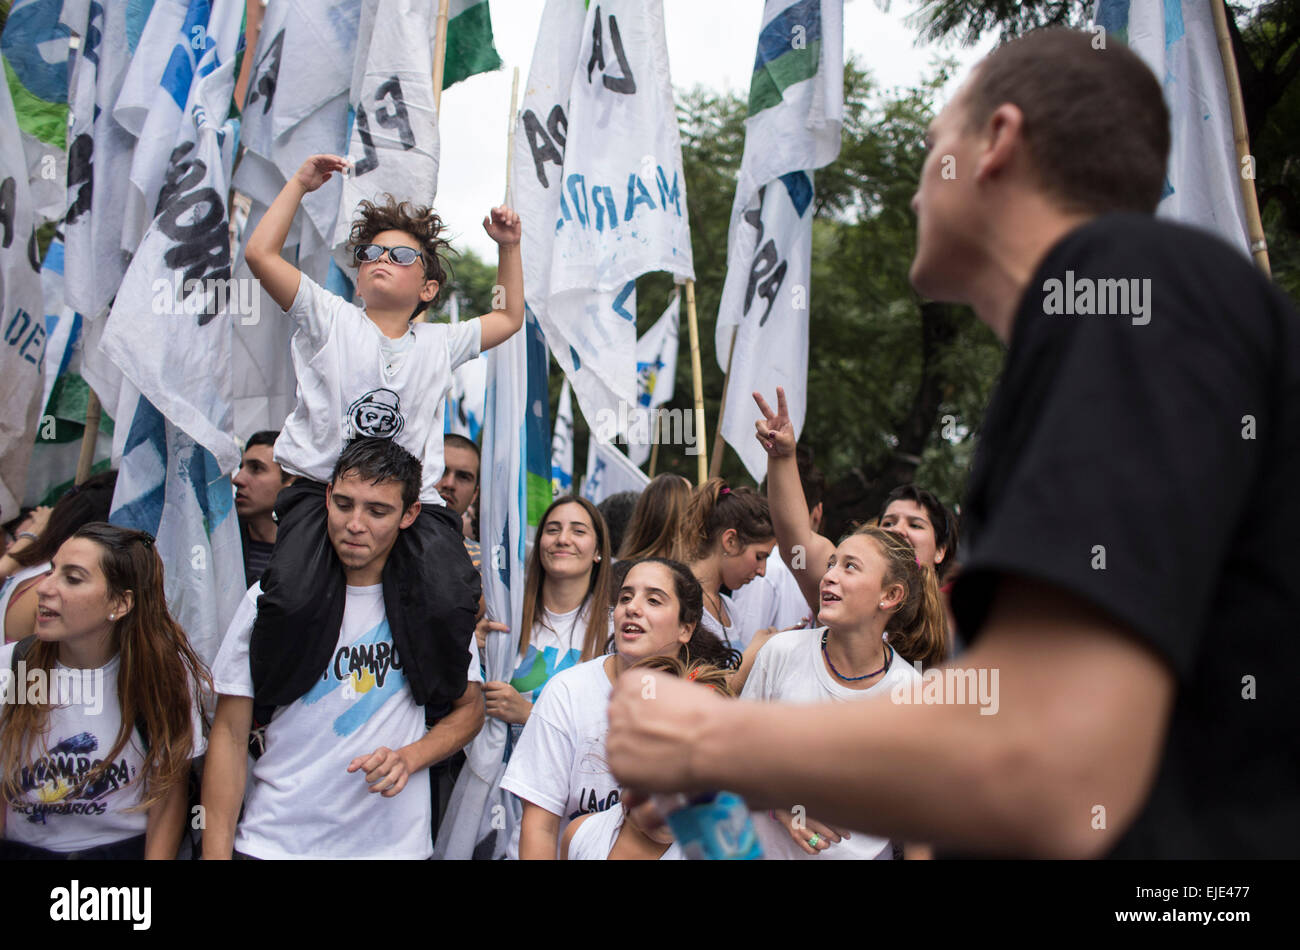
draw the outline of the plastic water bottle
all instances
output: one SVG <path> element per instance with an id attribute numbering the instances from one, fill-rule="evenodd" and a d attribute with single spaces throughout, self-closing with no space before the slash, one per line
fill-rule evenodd
<path id="1" fill-rule="evenodd" d="M 739 796 L 726 791 L 705 793 L 691 797 L 681 794 L 653 796 L 652 801 L 669 826 L 688 860 L 757 860 L 763 857 L 748 807 Z"/>

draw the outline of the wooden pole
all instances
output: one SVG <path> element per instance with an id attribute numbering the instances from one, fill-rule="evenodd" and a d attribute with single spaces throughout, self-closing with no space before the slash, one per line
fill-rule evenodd
<path id="1" fill-rule="evenodd" d="M 1214 0 L 1211 5 L 1229 100 L 1237 158 L 1237 171 L 1243 202 L 1251 253 L 1256 264 L 1268 276 L 1272 275 L 1254 181 L 1253 169 L 1250 178 L 1240 174 L 1247 159 L 1253 167 L 1253 159 L 1250 155 L 1248 131 L 1246 124 L 1240 82 L 1230 36 L 1224 0 Z"/>
<path id="2" fill-rule="evenodd" d="M 651 479 L 655 477 L 661 430 L 661 408 L 656 406 L 653 413 L 652 438 L 652 448 L 649 463 L 649 470 L 648 474 Z"/>
<path id="3" fill-rule="evenodd" d="M 449 0 L 439 0 L 436 30 L 436 42 L 432 81 L 435 104 L 435 109 L 440 115 L 440 103 L 445 67 L 446 40 Z"/>
<path id="4" fill-rule="evenodd" d="M 719 476 L 724 449 L 724 441 L 722 427 L 727 401 L 727 393 L 730 373 L 739 326 L 735 326 L 733 330 L 729 347 L 726 371 L 724 375 L 723 393 L 720 403 L 719 414 L 716 424 L 712 460 L 709 472 L 710 479 Z"/>
<path id="5" fill-rule="evenodd" d="M 698 466 L 698 484 L 703 485 L 707 478 L 707 456 L 705 448 L 706 433 L 703 403 L 701 362 L 693 280 L 684 281 L 689 334 L 694 396 L 694 410 L 696 426 L 696 446 L 699 451 L 697 456 Z"/>
<path id="6" fill-rule="evenodd" d="M 504 204 L 510 207 L 512 198 L 512 175 L 513 157 L 517 120 L 517 110 L 519 75 L 519 68 L 515 66 L 513 72 L 511 103 L 508 131 L 508 143 L 506 169 L 506 187 Z"/>
<path id="7" fill-rule="evenodd" d="M 85 422 L 74 484 L 80 485 L 91 475 L 101 416 L 101 404 L 93 389 L 88 389 L 88 397 Z"/>

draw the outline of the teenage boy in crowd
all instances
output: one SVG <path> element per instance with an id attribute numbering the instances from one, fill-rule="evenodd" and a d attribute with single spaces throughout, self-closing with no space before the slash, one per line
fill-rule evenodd
<path id="1" fill-rule="evenodd" d="M 494 208 L 484 222 L 485 231 L 500 245 L 497 275 L 506 308 L 454 325 L 413 322 L 445 284 L 443 223 L 432 210 L 387 198 L 383 205 L 362 201 L 348 243 L 357 264 L 357 306 L 323 289 L 279 255 L 302 197 L 348 167 L 341 156 L 317 155 L 307 159 L 278 195 L 249 239 L 245 256 L 252 272 L 297 326 L 291 341 L 299 398 L 276 443 L 275 460 L 299 479 L 277 499 L 278 537 L 264 576 L 249 650 L 257 709 L 285 706 L 307 693 L 326 664 L 345 603 L 341 566 L 326 535 L 325 483 L 347 440 L 363 437 L 389 438 L 423 463 L 419 516 L 398 538 L 382 577 L 387 619 L 416 703 L 438 708 L 457 699 L 464 688 L 457 671 L 472 639 L 480 592 L 479 577 L 464 549 L 460 518 L 449 511 L 436 487 L 443 472 L 443 406 L 455 366 L 506 340 L 522 326 L 524 315 L 519 217 L 507 207 Z"/>
<path id="2" fill-rule="evenodd" d="M 437 490 L 450 510 L 463 519 L 470 507 L 478 497 L 481 455 L 478 447 L 471 439 L 452 433 L 444 435 L 444 471 L 436 486 Z M 481 550 L 478 542 L 465 536 L 464 545 L 477 569 L 481 561 Z"/>
<path id="3" fill-rule="evenodd" d="M 1097 50 L 1090 33 L 1046 29 L 1006 44 L 980 63 L 963 89 L 932 123 L 916 197 L 918 240 L 910 280 L 928 298 L 966 303 L 1009 347 L 1005 368 L 984 419 L 964 512 L 971 545 L 953 592 L 953 610 L 971 645 L 960 666 L 999 674 L 997 708 L 928 687 L 924 702 L 906 694 L 818 709 L 723 701 L 691 685 L 663 677 L 651 702 L 636 676 L 624 677 L 613 695 L 606 757 L 619 781 L 647 791 L 730 788 L 758 809 L 797 801 L 820 819 L 896 838 L 931 841 L 956 851 L 1026 855 L 1206 858 L 1293 857 L 1300 837 L 1300 694 L 1288 681 L 1300 658 L 1294 619 L 1300 615 L 1300 506 L 1291 501 L 1300 478 L 1300 316 L 1243 254 L 1210 234 L 1153 217 L 1165 184 L 1170 121 L 1159 82 L 1136 55 L 1116 40 Z M 762 399 L 757 437 L 771 452 L 792 441 L 786 412 L 771 413 Z"/>
<path id="4" fill-rule="evenodd" d="M 244 448 L 239 468 L 232 479 L 236 492 L 234 501 L 239 523 L 247 587 L 257 582 L 268 563 L 277 535 L 277 525 L 272 515 L 277 495 L 285 485 L 293 480 L 274 459 L 273 452 L 279 431 L 261 430 L 250 436 Z"/>
<path id="5" fill-rule="evenodd" d="M 448 713 L 429 730 L 425 710 L 412 693 L 406 657 L 392 635 L 385 607 L 384 568 L 400 536 L 417 522 L 420 512 L 421 463 L 392 440 L 371 438 L 352 441 L 337 461 L 326 495 L 328 538 L 345 574 L 345 606 L 339 627 L 331 631 L 329 660 L 307 669 L 313 685 L 304 695 L 273 710 L 248 782 L 249 738 L 253 727 L 254 683 L 249 647 L 261 589 L 254 584 L 237 611 L 212 668 L 218 703 L 211 732 L 202 795 L 207 818 L 202 851 L 207 858 L 250 857 L 260 859 L 317 858 L 428 858 L 432 856 L 432 816 L 429 767 L 458 751 L 477 734 L 484 720 L 477 650 L 464 648 L 453 676 L 461 690 Z"/>

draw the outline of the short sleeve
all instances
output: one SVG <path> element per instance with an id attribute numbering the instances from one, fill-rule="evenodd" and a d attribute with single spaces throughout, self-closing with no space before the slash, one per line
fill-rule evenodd
<path id="1" fill-rule="evenodd" d="M 345 303 L 340 297 L 325 290 L 306 275 L 301 274 L 296 295 L 286 315 L 292 319 L 299 332 L 303 334 L 311 354 L 317 353 L 328 340 L 341 305 Z"/>
<path id="2" fill-rule="evenodd" d="M 249 653 L 251 634 L 257 612 L 257 600 L 261 592 L 260 585 L 255 584 L 245 595 L 234 615 L 212 666 L 214 687 L 217 694 L 252 698 L 254 694 Z"/>
<path id="3" fill-rule="evenodd" d="M 978 522 L 972 549 L 954 586 L 953 606 L 964 636 L 977 635 L 1001 577 L 1018 576 L 1048 583 L 1097 607 L 1154 648 L 1181 677 L 1189 674 L 1206 631 L 1204 621 L 1246 501 L 1261 468 L 1260 442 L 1242 437 L 1243 414 L 1257 413 L 1264 427 L 1269 405 L 1268 298 L 1243 263 L 1198 251 L 1198 242 L 1144 248 L 1140 229 L 1132 241 L 1122 232 L 1070 240 L 1053 252 L 1031 282 L 1017 319 L 1004 377 L 988 413 L 968 504 Z M 1119 276 L 1137 279 L 1148 308 L 1144 316 L 1052 313 L 1042 301 L 1053 279 L 1077 287 Z"/>
<path id="4" fill-rule="evenodd" d="M 192 728 L 192 745 L 191 758 L 196 758 L 205 754 L 207 745 L 207 740 L 204 733 L 204 720 L 202 708 L 196 697 L 192 704 L 191 712 Z"/>
<path id="5" fill-rule="evenodd" d="M 523 730 L 501 783 L 501 788 L 562 818 L 569 793 L 569 779 L 574 758 L 574 734 L 564 708 L 570 699 L 569 689 L 563 687 L 556 689 L 557 682 L 553 679 L 536 704 Z"/>
<path id="6" fill-rule="evenodd" d="M 740 694 L 739 699 L 757 700 L 761 701 L 768 699 L 768 684 L 772 658 L 775 656 L 775 652 L 768 648 L 772 642 L 770 638 L 768 642 L 759 650 Z"/>
<path id="7" fill-rule="evenodd" d="M 466 362 L 479 356 L 481 349 L 481 318 L 475 318 L 446 326 L 448 331 L 447 342 L 450 368 L 454 369 Z"/>

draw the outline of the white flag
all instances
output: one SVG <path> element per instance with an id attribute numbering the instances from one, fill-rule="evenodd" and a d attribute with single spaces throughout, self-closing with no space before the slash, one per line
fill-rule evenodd
<path id="1" fill-rule="evenodd" d="M 573 414 L 570 385 L 567 378 L 563 384 L 558 404 L 551 446 L 551 469 L 552 491 L 555 496 L 572 492 L 574 459 L 573 430 Z"/>
<path id="2" fill-rule="evenodd" d="M 365 0 L 361 12 L 350 98 L 353 115 L 347 157 L 354 165 L 344 180 L 332 243 L 335 263 L 341 270 L 356 266 L 344 250 L 358 203 L 364 199 L 382 203 L 384 193 L 422 205 L 432 205 L 437 187 L 439 140 L 432 86 L 432 69 L 436 23 L 436 5 L 423 0 Z"/>
<path id="3" fill-rule="evenodd" d="M 130 254 L 122 249 L 121 234 L 130 189 L 129 176 L 136 137 L 116 120 L 113 111 L 132 57 L 130 37 L 143 27 L 143 14 L 134 4 L 82 4 L 80 20 L 71 26 L 81 39 L 74 61 L 69 96 L 71 123 L 68 135 L 68 171 L 64 230 L 66 249 L 65 296 L 68 306 L 88 320 L 98 320 L 104 315 L 125 273 Z M 114 370 L 102 365 L 102 371 L 115 376 Z"/>
<path id="4" fill-rule="evenodd" d="M 1249 244 L 1240 184 L 1243 169 L 1238 166 L 1227 89 L 1210 4 L 1201 0 L 1098 0 L 1093 20 L 1127 43 L 1161 80 L 1171 117 L 1171 147 L 1164 190 L 1157 215 L 1210 230 L 1249 256 Z"/>
<path id="5" fill-rule="evenodd" d="M 233 408 L 230 359 L 233 320 L 255 318 L 244 310 L 250 286 L 232 282 L 227 208 L 228 180 L 235 134 L 232 124 L 225 122 L 235 78 L 233 57 L 205 70 L 217 57 L 216 35 L 208 34 L 213 44 L 198 63 L 195 90 L 184 97 L 190 106 L 174 135 L 157 213 L 127 270 L 99 344 L 139 392 L 169 420 L 214 455 L 221 472 L 232 472 L 240 459 L 233 433 Z M 231 24 L 228 7 L 239 7 L 238 0 L 216 0 L 213 22 Z"/>
<path id="6" fill-rule="evenodd" d="M 658 407 L 671 400 L 674 393 L 678 346 L 679 322 L 679 295 L 674 293 L 672 300 L 660 318 L 637 342 L 637 397 L 635 413 L 645 418 L 631 422 L 628 433 L 628 457 L 639 467 L 650 458 L 650 446 L 657 438 L 657 431 L 654 425 Z M 634 433 L 650 433 L 650 438 L 643 440 L 631 438 Z"/>
<path id="7" fill-rule="evenodd" d="M 0 359 L 0 445 L 0 517 L 7 519 L 15 516 L 23 493 L 41 407 L 46 339 L 43 298 L 35 233 L 35 209 L 29 188 L 27 162 L 22 139 L 8 86 L 0 83 L 0 189 L 0 327 L 3 331 Z"/>
<path id="8" fill-rule="evenodd" d="M 165 419 L 147 399 L 139 398 L 135 407 L 118 409 L 118 429 L 125 433 L 110 517 L 113 524 L 146 531 L 155 537 L 158 552 L 165 566 L 165 596 L 170 613 L 184 629 L 194 650 L 210 666 L 246 587 L 239 530 L 233 503 L 234 491 L 229 474 L 223 474 L 214 457 L 186 433 Z"/>
<path id="9" fill-rule="evenodd" d="M 517 658 L 523 610 L 527 525 L 526 408 L 528 400 L 528 328 L 486 353 L 488 367 L 484 432 L 480 470 L 480 515 L 481 569 L 486 616 L 509 625 L 509 632 L 489 632 L 482 655 L 487 680 L 509 680 Z M 506 749 L 510 726 L 499 718 L 487 717 L 482 729 L 466 749 L 467 760 L 454 789 L 435 846 L 435 859 L 500 858 L 503 854 L 522 812 L 514 796 L 498 788 L 505 769 Z"/>
<path id="10" fill-rule="evenodd" d="M 252 199 L 255 205 L 269 206 L 290 177 L 312 154 L 345 152 L 348 144 L 350 71 L 339 66 L 354 62 L 362 0 L 276 0 L 269 4 L 261 28 L 241 118 L 240 140 L 245 149 L 233 184 Z M 322 186 L 304 197 L 285 248 L 303 243 L 302 227 L 312 227 L 316 235 L 307 239 L 306 253 L 327 245 L 332 239 L 342 191 L 342 176 L 335 175 Z M 324 273 L 308 273 L 315 281 L 325 282 Z"/>
<path id="11" fill-rule="evenodd" d="M 808 311 L 810 304 L 812 170 L 832 162 L 839 153 L 843 108 L 842 0 L 766 0 L 749 97 L 745 146 L 731 217 L 728 241 L 728 268 L 715 331 L 715 347 L 720 368 L 729 372 L 722 432 L 757 482 L 766 474 L 766 457 L 752 436 L 758 413 L 750 394 L 759 389 L 770 393 L 776 385 L 784 385 L 796 438 L 802 427 L 806 406 Z"/>
<path id="12" fill-rule="evenodd" d="M 581 494 L 595 505 L 612 495 L 626 491 L 640 493 L 650 481 L 647 475 L 638 468 L 615 446 L 603 442 L 593 434 L 589 442 L 586 474 L 583 480 Z"/>
<path id="13" fill-rule="evenodd" d="M 177 142 L 177 129 L 189 112 L 198 81 L 223 64 L 233 64 L 244 39 L 243 22 L 244 4 L 225 0 L 154 0 L 115 106 L 114 117 L 137 138 L 129 172 L 130 187 L 125 206 L 120 245 L 129 255 L 135 252 L 157 214 L 159 200 L 168 172 L 173 166 L 172 151 Z M 212 116 L 215 123 L 225 120 L 226 112 Z"/>
<path id="14" fill-rule="evenodd" d="M 595 424 L 635 402 L 635 277 L 650 270 L 667 270 L 680 279 L 693 278 L 684 181 L 660 1 L 620 0 L 587 5 L 577 0 L 549 0 L 543 14 L 516 136 L 513 199 L 525 223 L 522 247 L 526 295 L 586 417 Z"/>

